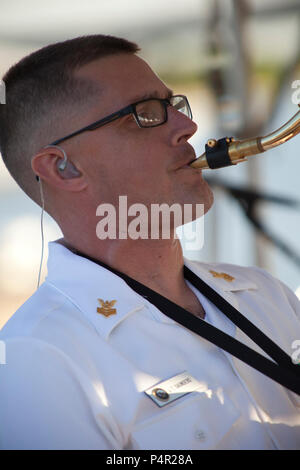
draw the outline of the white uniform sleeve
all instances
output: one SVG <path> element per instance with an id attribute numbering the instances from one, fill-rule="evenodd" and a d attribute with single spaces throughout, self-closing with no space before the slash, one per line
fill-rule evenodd
<path id="1" fill-rule="evenodd" d="M 257 272 L 264 276 L 264 277 L 270 281 L 270 285 L 272 288 L 276 286 L 277 289 L 281 290 L 282 293 L 293 310 L 298 319 L 300 320 L 300 301 L 293 291 L 285 284 L 277 278 L 272 275 L 267 271 L 261 268 L 256 267 L 252 267 L 250 268 Z"/>
<path id="2" fill-rule="evenodd" d="M 299 322 L 299 331 L 295 330 L 296 335 L 295 339 L 291 345 L 291 353 L 293 359 L 296 363 L 300 361 L 300 302 L 298 298 L 292 290 L 280 280 L 274 277 L 269 273 L 263 269 L 255 267 L 254 269 L 261 274 L 270 281 L 269 285 L 275 287 L 277 291 L 279 291 L 285 300 L 291 308 L 296 317 Z M 296 406 L 300 407 L 300 397 L 290 392 L 294 398 L 293 397 L 293 401 L 296 405 Z"/>
<path id="3" fill-rule="evenodd" d="M 280 280 L 279 282 L 284 293 L 289 303 L 293 309 L 298 319 L 300 320 L 300 301 L 294 292 L 287 286 L 282 282 Z"/>
<path id="4" fill-rule="evenodd" d="M 91 404 L 78 373 L 66 356 L 58 350 L 44 342 L 33 338 L 15 338 L 4 341 L 6 348 L 6 364 L 0 364 L 0 449 L 103 449 L 108 450 L 116 448 L 117 444 L 108 427 L 105 427 L 105 407 L 100 399 Z"/>

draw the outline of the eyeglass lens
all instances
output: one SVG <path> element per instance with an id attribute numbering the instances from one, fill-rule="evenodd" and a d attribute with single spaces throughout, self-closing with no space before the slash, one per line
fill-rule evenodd
<path id="1" fill-rule="evenodd" d="M 155 126 L 160 124 L 166 120 L 166 111 L 163 103 L 155 99 L 142 102 L 136 105 L 136 111 L 141 127 L 150 127 Z"/>
<path id="2" fill-rule="evenodd" d="M 153 127 L 161 124 L 167 120 L 167 114 L 166 107 L 162 101 L 154 99 L 142 102 L 136 105 L 136 111 L 140 125 L 143 127 Z M 191 118 L 191 113 L 187 101 L 184 97 L 180 96 L 175 96 L 170 98 L 170 103 L 177 111 L 181 112 L 187 116 Z"/>
<path id="3" fill-rule="evenodd" d="M 175 96 L 170 99 L 171 106 L 172 105 L 178 111 L 184 114 L 190 118 L 192 118 L 192 116 L 190 108 L 186 98 L 181 96 Z"/>

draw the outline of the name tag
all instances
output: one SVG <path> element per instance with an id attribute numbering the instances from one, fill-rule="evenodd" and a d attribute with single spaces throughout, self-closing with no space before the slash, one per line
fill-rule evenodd
<path id="1" fill-rule="evenodd" d="M 187 394 L 199 389 L 199 388 L 203 388 L 203 384 L 202 384 L 196 379 L 192 377 L 189 373 L 185 371 L 167 380 L 160 382 L 146 390 L 144 393 L 148 396 L 160 407 L 162 407 Z"/>

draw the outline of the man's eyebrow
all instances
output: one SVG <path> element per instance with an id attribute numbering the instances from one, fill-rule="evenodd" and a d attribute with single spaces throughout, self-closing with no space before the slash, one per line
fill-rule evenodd
<path id="1" fill-rule="evenodd" d="M 167 96 L 165 96 L 163 97 L 161 93 L 156 90 L 152 91 L 153 92 L 148 92 L 143 95 L 141 95 L 137 96 L 132 99 L 131 100 L 132 103 L 144 100 L 151 98 L 166 99 L 170 99 L 174 94 L 173 90 L 169 89 L 167 89 Z"/>

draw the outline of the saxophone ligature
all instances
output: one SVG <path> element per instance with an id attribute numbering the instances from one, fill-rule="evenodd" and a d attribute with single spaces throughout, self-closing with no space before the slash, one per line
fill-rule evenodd
<path id="1" fill-rule="evenodd" d="M 210 139 L 206 144 L 204 153 L 190 163 L 190 167 L 202 169 L 216 169 L 232 165 L 246 161 L 249 156 L 260 154 L 281 144 L 289 140 L 300 132 L 300 108 L 297 113 L 287 122 L 277 130 L 263 137 L 248 138 L 242 140 L 238 140 L 232 137 L 225 137 L 218 140 L 214 139 Z"/>

